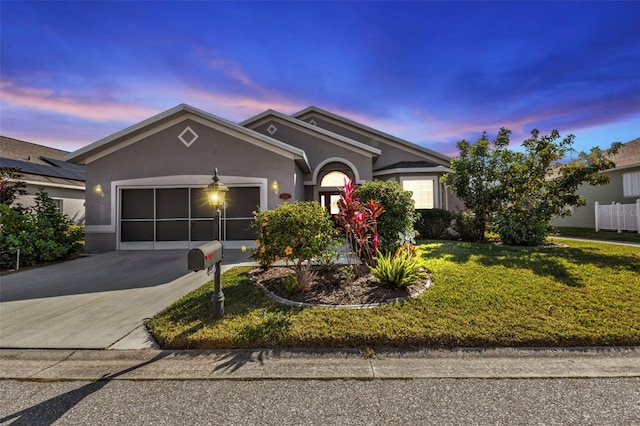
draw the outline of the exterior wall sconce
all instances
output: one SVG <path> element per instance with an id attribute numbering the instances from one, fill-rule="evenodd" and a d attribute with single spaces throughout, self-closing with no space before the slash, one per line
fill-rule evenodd
<path id="1" fill-rule="evenodd" d="M 98 184 L 94 186 L 93 191 L 98 197 L 103 198 L 105 197 L 104 189 L 103 189 L 102 185 Z"/>
<path id="2" fill-rule="evenodd" d="M 274 194 L 277 195 L 279 194 L 280 187 L 279 186 L 279 182 L 276 180 L 274 180 L 271 185 L 271 189 Z"/>

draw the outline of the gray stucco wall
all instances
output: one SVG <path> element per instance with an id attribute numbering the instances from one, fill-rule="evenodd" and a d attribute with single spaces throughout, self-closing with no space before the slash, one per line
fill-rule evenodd
<path id="1" fill-rule="evenodd" d="M 342 146 L 343 142 L 333 143 L 323 139 L 324 138 L 307 133 L 278 120 L 269 120 L 253 129 L 254 130 L 286 143 L 304 150 L 311 166 L 314 170 L 324 161 L 330 158 L 338 157 L 349 161 L 355 166 L 361 180 L 372 180 L 372 160 L 371 156 L 356 152 Z M 278 130 L 271 136 L 267 130 L 271 124 L 275 125 Z"/>
<path id="2" fill-rule="evenodd" d="M 87 186 L 86 224 L 103 226 L 112 225 L 117 221 L 117 217 L 112 217 L 112 204 L 111 183 L 116 181 L 156 177 L 194 175 L 213 176 L 213 170 L 217 167 L 221 176 L 233 177 L 266 178 L 269 187 L 274 180 L 278 180 L 281 193 L 287 192 L 293 194 L 300 193 L 299 184 L 294 185 L 294 173 L 299 177 L 301 173 L 294 160 L 251 143 L 191 119 L 185 119 L 177 124 L 115 151 L 86 165 Z M 87 232 L 87 251 L 103 251 L 116 249 L 116 233 L 102 232 L 96 233 Z M 188 126 L 200 136 L 189 148 L 179 140 L 178 136 Z M 267 190 L 268 208 L 274 208 L 281 200 L 270 189 Z M 99 184 L 104 190 L 104 197 L 100 197 L 92 190 Z M 200 184 L 207 185 L 212 181 L 209 177 Z"/>
<path id="3" fill-rule="evenodd" d="M 595 229 L 595 202 L 602 204 L 610 204 L 614 201 L 624 204 L 632 204 L 636 202 L 637 197 L 625 198 L 623 195 L 623 174 L 634 170 L 625 169 L 627 170 L 614 170 L 606 173 L 610 178 L 610 183 L 604 186 L 595 187 L 588 185 L 581 185 L 577 192 L 588 201 L 587 206 L 576 208 L 571 216 L 564 217 L 555 219 L 552 223 L 556 226 L 563 227 L 575 227 Z"/>
<path id="4" fill-rule="evenodd" d="M 80 189 L 61 188 L 28 184 L 26 188 L 27 194 L 19 196 L 17 201 L 26 207 L 35 206 L 35 197 L 41 188 L 53 199 L 58 200 L 62 200 L 62 213 L 70 219 L 76 224 L 85 224 L 85 199 L 84 190 Z"/>
<path id="5" fill-rule="evenodd" d="M 312 119 L 316 122 L 317 126 L 335 133 L 379 149 L 382 151 L 382 155 L 375 161 L 374 168 L 375 170 L 403 161 L 432 161 L 436 163 L 448 166 L 449 164 L 441 159 L 436 158 L 424 153 L 412 153 L 410 148 L 400 148 L 396 146 L 394 142 L 388 141 L 378 135 L 352 130 L 342 126 L 339 126 L 317 115 L 312 115 L 303 119 L 307 122 Z"/>

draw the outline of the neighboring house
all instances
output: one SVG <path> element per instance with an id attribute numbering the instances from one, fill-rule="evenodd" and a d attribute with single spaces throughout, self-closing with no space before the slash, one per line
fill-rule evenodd
<path id="1" fill-rule="evenodd" d="M 83 224 L 85 217 L 84 197 L 85 185 L 84 166 L 65 162 L 64 158 L 69 152 L 3 136 L 0 136 L 0 167 L 14 167 L 19 169 L 22 177 L 18 179 L 26 184 L 27 195 L 19 195 L 15 201 L 26 207 L 35 205 L 35 196 L 41 188 L 55 201 L 60 212 L 68 216 L 74 223 Z"/>
<path id="2" fill-rule="evenodd" d="M 609 184 L 597 187 L 586 185 L 580 186 L 577 192 L 587 200 L 587 206 L 576 208 L 572 215 L 554 220 L 553 225 L 561 227 L 595 228 L 595 201 L 603 205 L 615 202 L 623 204 L 633 204 L 640 196 L 640 137 L 627 143 L 623 144 L 617 155 L 613 157 L 616 168 L 602 172 L 611 179 Z"/>
<path id="3" fill-rule="evenodd" d="M 459 208 L 460 202 L 439 183 L 439 177 L 449 170 L 449 157 L 312 106 L 290 117 L 270 109 L 237 125 L 184 103 L 67 155 L 67 161 L 85 165 L 87 170 L 86 221 L 86 247 L 88 251 L 139 249 L 189 248 L 218 236 L 212 210 L 205 202 L 205 188 L 211 181 L 214 168 L 218 168 L 221 180 L 229 189 L 222 224 L 222 238 L 229 248 L 251 243 L 254 237 L 248 229 L 254 209 L 273 209 L 285 200 L 319 200 L 331 213 L 335 213 L 338 191 L 346 178 L 362 183 L 374 179 L 395 180 L 414 192 L 417 208 Z"/>

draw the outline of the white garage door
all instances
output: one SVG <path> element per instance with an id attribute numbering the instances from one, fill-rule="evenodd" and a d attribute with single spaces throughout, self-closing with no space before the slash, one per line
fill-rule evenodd
<path id="1" fill-rule="evenodd" d="M 135 188 L 121 188 L 120 193 L 119 248 L 123 250 L 132 249 L 162 249 L 189 248 L 213 239 L 217 239 L 233 241 L 254 239 L 248 228 L 253 218 L 252 213 L 260 203 L 260 187 L 230 187 L 226 197 L 227 205 L 222 214 L 222 236 L 218 235 L 218 223 L 213 218 L 213 211 L 206 201 L 205 189 L 201 187 L 137 187 Z"/>

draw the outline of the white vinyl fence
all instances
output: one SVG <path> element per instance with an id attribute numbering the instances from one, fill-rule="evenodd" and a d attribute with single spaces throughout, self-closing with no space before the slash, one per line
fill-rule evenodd
<path id="1" fill-rule="evenodd" d="M 597 233 L 600 229 L 607 230 L 616 230 L 617 232 L 628 231 L 636 231 L 640 234 L 640 199 L 638 199 L 635 204 L 622 204 L 614 202 L 610 205 L 601 205 L 595 201 L 595 229 Z"/>

